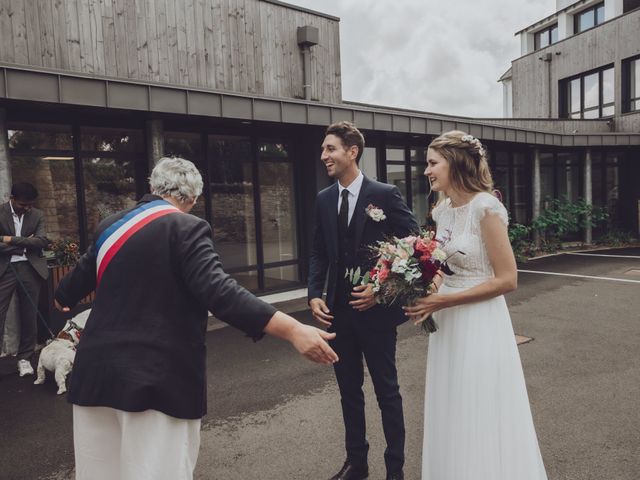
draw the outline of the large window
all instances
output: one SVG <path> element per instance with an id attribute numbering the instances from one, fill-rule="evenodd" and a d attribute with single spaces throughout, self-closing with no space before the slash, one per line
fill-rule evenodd
<path id="1" fill-rule="evenodd" d="M 377 147 L 365 147 L 362 155 L 359 162 L 359 167 L 363 174 L 369 178 L 374 180 L 378 180 L 377 155 Z"/>
<path id="2" fill-rule="evenodd" d="M 63 239 L 79 242 L 83 251 L 92 240 L 99 221 L 123 209 L 132 207 L 145 189 L 144 180 L 146 176 L 145 150 L 142 130 L 114 128 L 82 127 L 75 125 L 14 124 L 9 126 L 9 146 L 11 150 L 12 178 L 14 182 L 25 181 L 34 184 L 39 192 L 38 205 L 45 213 L 47 235 L 51 240 Z"/>
<path id="3" fill-rule="evenodd" d="M 534 45 L 535 51 L 546 47 L 558 41 L 558 26 L 559 25 L 555 24 L 551 26 L 534 34 Z"/>
<path id="4" fill-rule="evenodd" d="M 573 202 L 577 201 L 581 194 L 581 172 L 578 155 L 573 152 L 562 152 L 557 154 L 557 192 L 556 196 L 560 197 L 564 197 Z"/>
<path id="5" fill-rule="evenodd" d="M 209 183 L 214 245 L 223 262 L 225 269 L 237 273 L 233 276 L 247 288 L 254 290 L 258 289 L 257 268 L 257 250 L 255 222 L 254 177 L 250 137 L 243 137 L 209 135 L 208 144 L 209 170 L 210 179 Z"/>
<path id="6" fill-rule="evenodd" d="M 578 13 L 574 15 L 574 33 L 579 33 L 594 27 L 604 22 L 604 2 L 602 2 Z"/>
<path id="7" fill-rule="evenodd" d="M 386 150 L 387 176 L 387 183 L 397 186 L 402 194 L 403 198 L 407 199 L 407 188 L 405 168 L 406 163 L 405 160 L 405 152 L 404 147 L 388 147 Z"/>
<path id="8" fill-rule="evenodd" d="M 556 180 L 554 160 L 554 153 L 540 153 L 540 177 L 541 195 L 542 207 L 544 208 L 546 202 L 556 197 L 555 180 Z"/>
<path id="9" fill-rule="evenodd" d="M 502 202 L 509 211 L 511 222 L 525 224 L 528 219 L 528 206 L 530 174 L 530 165 L 527 161 L 525 154 L 520 152 L 512 152 L 498 151 L 492 155 L 491 168 L 494 184 L 494 188 L 498 190 L 502 198 Z"/>
<path id="10" fill-rule="evenodd" d="M 622 61 L 622 85 L 623 107 L 623 112 L 640 111 L 640 56 Z"/>
<path id="11" fill-rule="evenodd" d="M 204 179 L 205 175 L 203 168 L 204 164 L 202 156 L 202 136 L 197 133 L 175 132 L 165 132 L 164 137 L 164 155 L 170 157 L 179 157 L 193 162 L 199 170 Z M 204 219 L 207 218 L 205 197 L 201 194 L 190 213 Z"/>
<path id="12" fill-rule="evenodd" d="M 8 130 L 8 141 L 9 145 L 12 183 L 27 182 L 33 184 L 39 193 L 36 206 L 44 212 L 47 237 L 52 240 L 66 239 L 78 242 L 80 237 L 78 218 L 78 210 L 72 132 L 71 126 L 63 125 L 29 124 L 10 124 Z"/>
<path id="13" fill-rule="evenodd" d="M 640 8 L 640 0 L 623 0 L 623 13 L 625 13 L 629 12 L 638 8 Z"/>
<path id="14" fill-rule="evenodd" d="M 146 169 L 144 150 L 143 130 L 108 128 L 82 127 L 80 136 L 81 142 L 81 169 L 83 173 L 84 199 L 86 214 L 87 239 L 90 244 L 94 239 L 95 231 L 99 223 L 107 217 L 121 210 L 134 207 L 144 188 L 141 182 L 143 176 L 142 169 Z"/>
<path id="15" fill-rule="evenodd" d="M 208 135 L 207 148 L 210 208 L 214 243 L 226 270 L 241 284 L 252 291 L 277 290 L 299 284 L 300 279 L 296 200 L 295 195 L 295 168 L 288 144 L 272 141 L 259 141 L 254 143 L 250 137 L 222 135 Z"/>
<path id="16" fill-rule="evenodd" d="M 589 119 L 613 116 L 615 112 L 614 95 L 614 70 L 613 65 L 605 68 L 560 81 L 561 94 L 560 99 L 561 103 L 560 108 L 563 118 L 582 119 Z"/>
<path id="17" fill-rule="evenodd" d="M 426 159 L 427 147 L 412 147 L 410 150 L 410 160 L 411 190 L 412 194 L 411 205 L 414 215 L 419 226 L 428 224 L 428 218 L 430 211 L 430 206 L 433 201 L 427 179 L 424 174 L 426 167 Z"/>
<path id="18" fill-rule="evenodd" d="M 281 289 L 299 281 L 298 262 L 298 248 L 296 211 L 294 166 L 291 160 L 288 146 L 282 143 L 260 142 L 258 146 L 258 173 L 260 189 L 261 231 L 262 238 L 263 260 L 265 267 L 274 266 L 264 270 L 264 289 Z"/>
<path id="19" fill-rule="evenodd" d="M 605 233 L 607 229 L 613 228 L 618 224 L 620 219 L 619 202 L 620 177 L 619 176 L 620 161 L 623 155 L 621 152 L 614 151 L 604 152 L 594 151 L 592 154 L 591 173 L 592 181 L 592 203 L 596 206 L 604 208 L 609 214 L 607 224 L 595 229 L 594 234 Z"/>

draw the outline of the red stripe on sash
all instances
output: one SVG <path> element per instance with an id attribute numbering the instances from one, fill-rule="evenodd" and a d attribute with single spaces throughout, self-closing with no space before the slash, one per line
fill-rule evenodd
<path id="1" fill-rule="evenodd" d="M 152 221 L 167 214 L 176 213 L 178 210 L 166 210 L 157 212 L 144 218 L 136 224 L 132 226 L 124 233 L 121 236 L 109 249 L 104 256 L 97 274 L 97 284 L 100 283 L 102 275 L 110 262 L 127 240 L 135 233 Z"/>

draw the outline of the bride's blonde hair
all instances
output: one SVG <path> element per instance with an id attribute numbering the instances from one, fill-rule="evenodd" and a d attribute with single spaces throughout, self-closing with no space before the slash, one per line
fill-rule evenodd
<path id="1" fill-rule="evenodd" d="M 435 150 L 447 160 L 450 170 L 450 179 L 454 187 L 460 190 L 468 192 L 493 192 L 493 182 L 488 163 L 486 149 L 478 139 L 462 131 L 454 130 L 442 134 L 430 143 L 429 148 Z"/>

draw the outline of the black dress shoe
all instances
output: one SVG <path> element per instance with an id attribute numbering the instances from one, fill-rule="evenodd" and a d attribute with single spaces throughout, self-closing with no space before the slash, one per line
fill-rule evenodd
<path id="1" fill-rule="evenodd" d="M 404 476 L 402 471 L 391 474 L 387 474 L 386 480 L 404 480 Z"/>
<path id="2" fill-rule="evenodd" d="M 329 480 L 367 480 L 368 476 L 368 467 L 366 464 L 362 465 L 355 465 L 351 463 L 347 460 L 340 471 Z"/>

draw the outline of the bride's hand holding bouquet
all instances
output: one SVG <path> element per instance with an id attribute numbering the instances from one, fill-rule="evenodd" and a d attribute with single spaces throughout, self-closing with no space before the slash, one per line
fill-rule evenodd
<path id="1" fill-rule="evenodd" d="M 441 271 L 452 274 L 446 264 L 447 256 L 442 248 L 446 241 L 436 238 L 434 232 L 422 230 L 419 234 L 401 238 L 394 237 L 387 241 L 382 241 L 371 248 L 376 264 L 371 270 L 362 275 L 360 269 L 348 270 L 345 275 L 353 285 L 361 285 L 372 289 L 376 303 L 388 305 L 399 304 L 403 305 L 408 315 L 428 333 L 436 332 L 437 326 L 430 313 L 445 307 L 439 306 L 443 298 L 436 293 L 442 279 Z"/>

